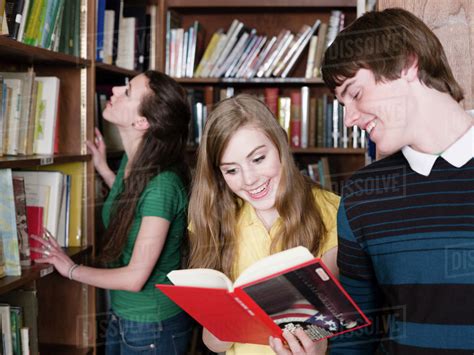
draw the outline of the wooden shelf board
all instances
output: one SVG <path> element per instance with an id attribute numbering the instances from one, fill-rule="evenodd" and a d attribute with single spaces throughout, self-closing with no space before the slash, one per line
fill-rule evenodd
<path id="1" fill-rule="evenodd" d="M 7 293 L 24 285 L 30 282 L 34 281 L 50 274 L 54 271 L 54 267 L 49 264 L 34 264 L 34 261 L 32 266 L 21 270 L 21 276 L 7 276 L 0 279 L 0 294 Z M 67 254 L 74 260 L 78 260 L 84 256 L 92 252 L 92 246 L 88 246 L 86 247 L 76 247 L 66 248 Z"/>
<path id="2" fill-rule="evenodd" d="M 217 8 L 246 7 L 251 8 L 262 7 L 277 8 L 313 7 L 329 7 L 333 8 L 350 7 L 356 7 L 356 0 L 295 0 L 291 1 L 283 0 L 240 0 L 236 1 L 220 0 L 209 0 L 205 1 L 187 0 L 167 0 L 167 8 Z"/>
<path id="3" fill-rule="evenodd" d="M 0 168 L 32 168 L 37 166 L 57 164 L 64 163 L 89 161 L 91 158 L 90 154 L 83 155 L 79 154 L 56 154 L 51 156 L 47 155 L 18 156 L 4 156 L 0 157 Z"/>
<path id="4" fill-rule="evenodd" d="M 62 355 L 66 354 L 71 355 L 86 355 L 93 354 L 93 348 L 91 347 L 81 348 L 73 345 L 55 344 L 47 344 L 39 343 L 39 349 L 41 354 L 56 355 Z"/>
<path id="5" fill-rule="evenodd" d="M 2 60 L 10 60 L 17 63 L 20 62 L 30 64 L 36 64 L 40 63 L 45 64 L 52 64 L 71 65 L 84 67 L 86 66 L 90 66 L 91 61 L 83 58 L 81 58 L 66 54 L 28 45 L 9 38 L 4 36 L 0 36 L 0 50 L 2 54 Z"/>
<path id="6" fill-rule="evenodd" d="M 291 148 L 292 153 L 297 154 L 321 154 L 328 155 L 337 154 L 341 155 L 348 154 L 358 154 L 362 155 L 365 154 L 366 150 L 362 148 L 355 148 L 357 149 L 351 148 Z"/>
<path id="7" fill-rule="evenodd" d="M 102 72 L 103 73 L 111 74 L 109 73 L 116 74 L 126 76 L 133 77 L 141 73 L 138 71 L 126 69 L 124 68 L 109 64 L 97 62 L 96 64 L 95 62 L 96 71 L 98 74 Z"/>
<path id="8" fill-rule="evenodd" d="M 318 78 L 311 79 L 290 77 L 288 78 L 255 78 L 251 79 L 233 78 L 175 78 L 176 81 L 182 84 L 192 84 L 196 85 L 203 84 L 223 84 L 227 85 L 229 84 L 233 85 L 246 84 L 260 84 L 297 85 L 323 85 L 324 83 L 322 79 Z"/>

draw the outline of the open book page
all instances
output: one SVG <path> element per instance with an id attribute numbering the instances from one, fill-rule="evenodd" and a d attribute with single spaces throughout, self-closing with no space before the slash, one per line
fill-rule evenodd
<path id="1" fill-rule="evenodd" d="M 171 272 L 167 275 L 173 284 L 178 286 L 201 287 L 205 288 L 226 289 L 230 291 L 233 289 L 232 283 L 230 279 L 223 273 L 219 271 L 210 269 L 204 269 L 196 269 L 176 270 Z"/>
<path id="2" fill-rule="evenodd" d="M 314 259 L 314 256 L 303 246 L 293 248 L 271 255 L 260 260 L 253 264 L 243 271 L 241 275 L 237 279 L 234 284 L 234 288 L 260 279 L 265 277 L 290 268 Z"/>

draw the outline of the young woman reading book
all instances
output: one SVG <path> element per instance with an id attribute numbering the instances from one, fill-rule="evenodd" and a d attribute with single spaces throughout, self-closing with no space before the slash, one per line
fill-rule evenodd
<path id="1" fill-rule="evenodd" d="M 288 146 L 288 137 L 271 112 L 261 101 L 249 95 L 242 94 L 219 103 L 209 116 L 200 145 L 189 210 L 190 232 L 190 268 L 212 268 L 223 272 L 234 281 L 245 268 L 257 261 L 276 252 L 301 245 L 309 249 L 315 257 L 321 257 L 333 273 L 337 274 L 336 259 L 337 250 L 336 215 L 339 199 L 336 195 L 318 188 L 309 179 L 302 175 L 295 164 Z M 222 342 L 204 328 L 203 337 L 204 343 L 215 352 L 225 351 L 229 354 L 289 354 L 293 353 L 324 354 L 327 346 L 326 341 L 312 342 L 302 330 L 292 334 L 283 332 L 289 346 L 284 346 L 279 339 L 269 339 L 269 346 Z"/>
<path id="2" fill-rule="evenodd" d="M 99 268 L 77 265 L 66 255 L 51 236 L 40 240 L 44 248 L 37 250 L 45 256 L 36 262 L 52 263 L 60 274 L 76 281 L 110 290 L 111 308 L 106 338 L 106 354 L 185 354 L 191 334 L 192 319 L 153 286 L 157 283 L 169 283 L 165 274 L 180 267 L 182 240 L 186 233 L 186 224 L 188 169 L 184 162 L 184 158 L 190 114 L 184 91 L 176 82 L 164 74 L 152 70 L 135 77 L 128 85 L 113 88 L 113 94 L 103 113 L 104 118 L 118 127 L 125 151 L 117 176 L 110 169 L 106 162 L 105 147 L 101 134 L 97 129 L 95 143 L 87 142 L 87 146 L 92 154 L 95 167 L 111 190 L 102 210 L 103 222 L 107 228 L 101 258 L 107 267 Z"/>

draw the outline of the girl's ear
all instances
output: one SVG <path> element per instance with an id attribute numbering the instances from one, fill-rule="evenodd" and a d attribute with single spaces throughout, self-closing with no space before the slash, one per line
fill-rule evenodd
<path id="1" fill-rule="evenodd" d="M 147 119 L 145 117 L 141 116 L 140 117 L 136 119 L 132 125 L 135 129 L 140 130 L 147 130 L 149 127 L 150 126 Z"/>
<path id="2" fill-rule="evenodd" d="M 410 58 L 409 63 L 410 63 L 408 67 L 404 68 L 401 73 L 401 77 L 406 79 L 409 83 L 410 82 L 418 79 L 418 59 L 415 55 L 413 58 Z"/>

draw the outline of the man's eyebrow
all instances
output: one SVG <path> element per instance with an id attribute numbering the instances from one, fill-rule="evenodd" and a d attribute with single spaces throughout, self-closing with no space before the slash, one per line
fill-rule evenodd
<path id="1" fill-rule="evenodd" d="M 257 150 L 263 147 L 265 147 L 264 143 L 263 145 L 258 146 L 251 151 L 246 157 L 247 158 L 248 158 L 254 154 Z M 233 162 L 224 162 L 220 164 L 219 165 L 219 166 L 228 165 L 236 164 Z"/>
<path id="2" fill-rule="evenodd" d="M 342 85 L 346 85 L 345 86 L 340 95 L 341 99 L 345 96 L 349 87 L 354 83 L 354 79 L 353 78 L 351 79 L 346 80 L 346 82 Z"/>

